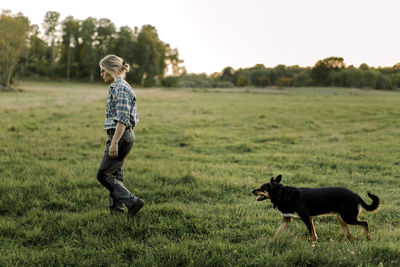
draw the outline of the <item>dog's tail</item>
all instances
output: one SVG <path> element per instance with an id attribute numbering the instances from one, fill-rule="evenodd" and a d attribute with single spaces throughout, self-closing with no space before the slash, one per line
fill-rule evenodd
<path id="1" fill-rule="evenodd" d="M 373 211 L 378 209 L 380 204 L 380 202 L 379 198 L 375 195 L 374 195 L 369 192 L 368 191 L 368 195 L 372 200 L 373 201 L 372 204 L 368 205 L 365 203 L 361 197 L 359 197 L 359 201 L 361 205 L 365 210 L 369 211 Z"/>

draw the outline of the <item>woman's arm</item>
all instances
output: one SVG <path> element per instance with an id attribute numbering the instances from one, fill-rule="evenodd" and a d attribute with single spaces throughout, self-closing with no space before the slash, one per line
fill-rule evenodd
<path id="1" fill-rule="evenodd" d="M 117 158 L 118 156 L 118 143 L 125 130 L 126 126 L 122 123 L 121 122 L 117 122 L 115 133 L 114 133 L 109 150 L 109 156 L 112 158 Z"/>

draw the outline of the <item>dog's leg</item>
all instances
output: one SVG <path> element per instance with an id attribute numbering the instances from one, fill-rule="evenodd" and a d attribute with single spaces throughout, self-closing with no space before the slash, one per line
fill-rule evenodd
<path id="1" fill-rule="evenodd" d="M 363 227 L 365 235 L 366 235 L 367 240 L 370 240 L 371 238 L 370 233 L 369 235 L 368 224 L 366 221 L 359 221 L 358 219 L 357 223 Z"/>
<path id="2" fill-rule="evenodd" d="M 348 226 L 343 220 L 339 214 L 337 214 L 337 217 L 338 221 L 342 228 L 344 232 L 345 237 L 348 239 L 352 238 L 351 237 L 351 233 L 348 227 Z"/>
<path id="3" fill-rule="evenodd" d="M 311 220 L 312 234 L 312 239 L 313 243 L 316 242 L 317 242 L 318 238 L 317 234 L 316 233 L 313 221 L 313 217 L 311 217 L 310 220 Z"/>
<path id="4" fill-rule="evenodd" d="M 317 242 L 318 238 L 318 237 L 315 230 L 313 222 L 313 218 L 310 216 L 301 216 L 302 221 L 306 224 L 307 228 L 309 231 L 311 235 L 312 241 L 313 243 Z"/>
<path id="5" fill-rule="evenodd" d="M 361 225 L 363 227 L 365 235 L 367 240 L 370 240 L 371 238 L 370 233 L 369 235 L 368 224 L 366 221 L 360 221 L 357 217 L 357 219 L 353 224 L 357 225 Z"/>
<path id="6" fill-rule="evenodd" d="M 283 217 L 283 218 L 282 222 L 280 226 L 276 232 L 273 238 L 273 240 L 275 240 L 281 232 L 285 230 L 292 221 L 292 218 L 288 217 Z"/>
<path id="7" fill-rule="evenodd" d="M 342 215 L 342 219 L 343 219 L 345 223 L 353 225 L 360 225 L 363 227 L 365 235 L 368 241 L 369 240 L 371 239 L 370 233 L 369 235 L 368 224 L 366 221 L 361 221 L 359 220 L 357 215 L 349 215 L 351 216 L 343 217 Z"/>

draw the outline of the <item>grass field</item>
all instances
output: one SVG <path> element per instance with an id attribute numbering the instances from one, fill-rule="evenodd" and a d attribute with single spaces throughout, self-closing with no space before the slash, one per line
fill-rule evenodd
<path id="1" fill-rule="evenodd" d="M 21 83 L 22 92 L 0 92 L 0 266 L 49 266 L 72 265 L 119 266 L 233 266 L 400 266 L 400 93 L 337 88 L 250 89 L 188 90 L 137 89 L 140 122 L 135 129 L 137 140 L 125 163 L 126 185 L 133 193 L 146 201 L 146 205 L 134 221 L 108 214 L 108 193 L 96 180 L 96 172 L 103 152 L 106 136 L 102 130 L 107 86 L 69 83 Z M 353 236 L 351 241 L 346 240 L 335 216 L 327 216 L 314 219 L 319 240 L 316 246 L 312 246 L 306 227 L 301 221 L 294 221 L 276 241 L 270 240 L 281 223 L 281 216 L 269 201 L 257 202 L 251 191 L 277 174 L 283 174 L 283 184 L 302 187 L 345 186 L 358 193 L 368 204 L 367 190 L 378 195 L 383 203 L 376 213 L 361 212 L 360 218 L 369 221 L 372 240 L 367 242 L 361 227 L 350 226 Z"/>

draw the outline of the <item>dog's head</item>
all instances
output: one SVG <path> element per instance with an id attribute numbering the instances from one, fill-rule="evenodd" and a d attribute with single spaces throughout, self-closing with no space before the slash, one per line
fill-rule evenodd
<path id="1" fill-rule="evenodd" d="M 271 199 L 271 193 L 273 193 L 273 190 L 279 186 L 282 178 L 282 177 L 283 176 L 279 175 L 274 179 L 272 176 L 269 183 L 267 183 L 263 184 L 260 188 L 256 189 L 253 190 L 252 193 L 257 196 L 257 201 L 262 201 L 266 199 Z"/>

